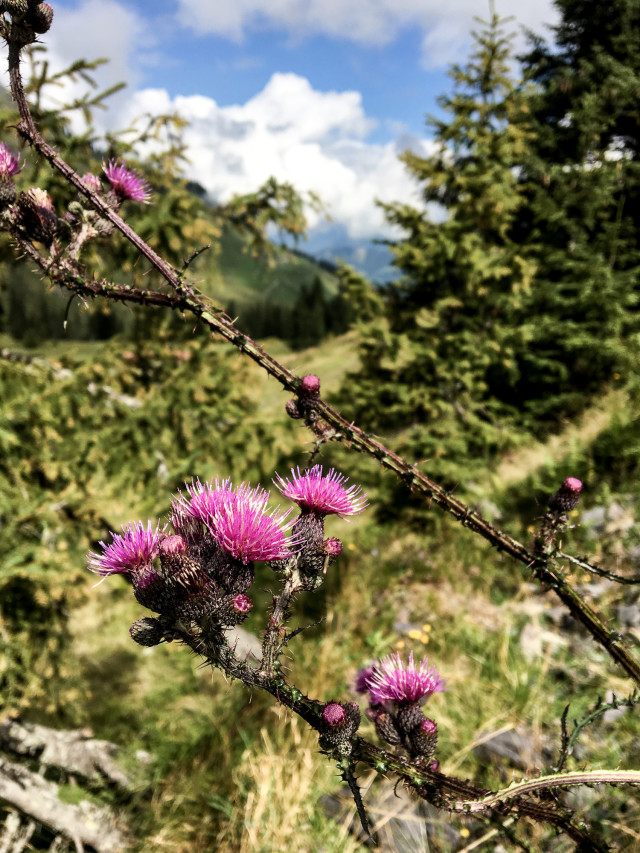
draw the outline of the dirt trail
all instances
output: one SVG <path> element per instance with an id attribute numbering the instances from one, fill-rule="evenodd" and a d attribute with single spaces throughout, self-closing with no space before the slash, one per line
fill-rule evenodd
<path id="1" fill-rule="evenodd" d="M 623 390 L 613 390 L 606 394 L 597 404 L 586 410 L 578 421 L 570 424 L 564 429 L 544 443 L 540 442 L 518 449 L 504 457 L 497 467 L 489 476 L 494 489 L 506 487 L 522 479 L 546 462 L 551 461 L 559 462 L 565 457 L 567 449 L 572 443 L 587 444 L 594 440 L 611 422 L 615 414 L 623 412 L 627 402 L 627 396 Z"/>

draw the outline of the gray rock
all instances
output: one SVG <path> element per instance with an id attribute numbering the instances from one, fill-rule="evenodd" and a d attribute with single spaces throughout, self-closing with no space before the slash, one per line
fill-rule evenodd
<path id="1" fill-rule="evenodd" d="M 419 853 L 434 850 L 445 850 L 453 852 L 467 846 L 472 838 L 483 833 L 477 821 L 469 820 L 458 814 L 452 816 L 450 824 L 445 813 L 424 801 L 418 800 L 402 787 L 388 781 L 384 781 L 371 788 L 363 798 L 372 833 L 377 843 L 376 850 L 385 853 Z M 346 791 L 338 796 L 326 796 L 321 799 L 326 813 L 343 826 L 348 814 L 352 815 L 350 831 L 364 843 L 365 839 L 352 799 Z M 460 834 L 460 824 L 467 825 L 471 833 L 470 837 L 463 838 Z"/>
<path id="2" fill-rule="evenodd" d="M 607 510 L 606 519 L 607 517 L 606 532 L 610 534 L 618 534 L 623 535 L 629 532 L 634 527 L 634 520 L 633 513 L 615 501 Z"/>
<path id="3" fill-rule="evenodd" d="M 640 544 L 631 546 L 626 552 L 625 556 L 633 568 L 640 568 Z"/>
<path id="4" fill-rule="evenodd" d="M 619 605 L 616 609 L 616 617 L 620 625 L 632 628 L 640 626 L 640 606 L 637 602 L 632 604 L 625 604 Z"/>
<path id="5" fill-rule="evenodd" d="M 494 735 L 487 735 L 485 740 L 474 748 L 473 753 L 480 762 L 490 765 L 502 764 L 516 767 L 521 770 L 526 770 L 536 766 L 540 766 L 552 757 L 553 751 L 541 743 L 525 730 L 512 730 L 499 732 Z"/>
<path id="6" fill-rule="evenodd" d="M 604 532 L 606 521 L 606 508 L 602 506 L 597 506 L 584 511 L 581 516 L 581 521 L 584 526 L 590 527 L 593 532 L 597 534 Z"/>
<path id="7" fill-rule="evenodd" d="M 252 663 L 261 662 L 262 650 L 261 642 L 258 637 L 241 627 L 234 627 L 225 631 L 225 637 L 231 648 L 234 648 L 237 656 L 245 659 Z"/>

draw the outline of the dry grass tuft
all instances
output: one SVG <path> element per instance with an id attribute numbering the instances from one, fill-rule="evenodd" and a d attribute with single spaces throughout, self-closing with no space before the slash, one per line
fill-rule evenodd
<path id="1" fill-rule="evenodd" d="M 318 849 L 319 841 L 323 840 L 322 849 L 329 853 L 351 853 L 361 847 L 344 833 L 340 835 L 318 811 L 319 792 L 332 786 L 332 769 L 324 757 L 318 754 L 316 736 L 304 727 L 299 718 L 294 718 L 273 735 L 265 728 L 261 729 L 259 741 L 252 747 L 245 750 L 233 774 L 237 793 L 234 799 L 234 810 L 229 823 L 242 828 L 241 838 L 232 840 L 224 830 L 219 838 L 218 853 L 248 853 L 284 851 L 291 853 L 309 853 Z M 280 716 L 284 716 L 284 709 L 275 709 Z"/>

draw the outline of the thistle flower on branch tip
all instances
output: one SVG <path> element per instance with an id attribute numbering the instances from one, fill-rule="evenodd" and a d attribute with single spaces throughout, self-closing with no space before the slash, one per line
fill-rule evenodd
<path id="1" fill-rule="evenodd" d="M 361 513 L 367 506 L 366 495 L 361 493 L 361 487 L 353 485 L 345 487 L 349 479 L 332 468 L 323 476 L 322 465 L 317 465 L 302 473 L 300 468 L 291 469 L 291 478 L 286 480 L 277 474 L 273 482 L 283 495 L 298 504 L 303 512 L 310 512 L 322 516 L 334 514 L 344 518 Z"/>
<path id="2" fill-rule="evenodd" d="M 279 560 L 290 556 L 294 542 L 287 533 L 293 522 L 287 521 L 291 511 L 266 510 L 270 494 L 260 486 L 253 488 L 244 482 L 234 489 L 230 479 L 221 480 L 217 479 L 203 484 L 198 480 L 186 485 L 187 495 L 180 495 L 173 505 L 174 517 L 190 519 L 201 523 L 224 551 L 245 564 L 254 560 L 263 561 Z"/>
<path id="3" fill-rule="evenodd" d="M 574 477 L 567 477 L 558 491 L 548 499 L 548 506 L 552 511 L 563 512 L 567 512 L 575 509 L 578 505 L 583 486 L 582 481 Z"/>
<path id="4" fill-rule="evenodd" d="M 125 163 L 119 160 L 112 159 L 106 165 L 103 161 L 103 170 L 116 196 L 122 201 L 131 200 L 143 203 L 151 203 L 151 191 L 148 183 L 137 169 L 126 167 Z"/>
<path id="5" fill-rule="evenodd" d="M 236 493 L 229 494 L 220 500 L 216 513 L 208 525 L 212 534 L 222 549 L 236 559 L 245 564 L 254 561 L 275 561 L 284 559 L 290 556 L 296 543 L 288 534 L 294 520 L 287 521 L 292 510 L 281 511 L 277 510 L 266 511 L 266 503 L 261 496 L 261 490 L 254 490 L 243 493 L 240 486 Z"/>
<path id="6" fill-rule="evenodd" d="M 108 545 L 101 541 L 102 553 L 89 552 L 88 559 L 88 565 L 90 570 L 104 576 L 115 574 L 130 573 L 150 564 L 159 552 L 159 547 L 164 535 L 164 528 L 160 529 L 159 524 L 154 528 L 149 520 L 146 529 L 142 521 L 122 525 L 122 534 L 111 532 L 112 542 Z"/>
<path id="7" fill-rule="evenodd" d="M 445 685 L 435 666 L 429 666 L 426 656 L 417 666 L 410 652 L 408 663 L 403 662 L 398 652 L 388 656 L 376 663 L 371 674 L 366 676 L 365 683 L 371 699 L 374 704 L 383 704 L 388 702 L 399 703 L 423 703 L 432 693 L 444 691 Z"/>

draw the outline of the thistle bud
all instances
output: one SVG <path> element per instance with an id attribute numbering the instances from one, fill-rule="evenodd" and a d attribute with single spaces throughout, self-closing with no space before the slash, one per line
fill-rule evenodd
<path id="1" fill-rule="evenodd" d="M 161 540 L 158 550 L 164 578 L 174 584 L 180 585 L 186 589 L 200 586 L 203 580 L 203 573 L 197 561 L 187 553 L 187 541 L 180 535 L 171 535 Z"/>
<path id="2" fill-rule="evenodd" d="M 232 605 L 239 615 L 243 616 L 248 615 L 253 606 L 251 599 L 247 596 L 243 594 L 239 594 L 234 597 L 232 601 Z"/>
<path id="3" fill-rule="evenodd" d="M 19 173 L 23 169 L 19 161 L 19 157 L 13 153 L 9 147 L 3 143 L 0 143 L 0 208 L 7 207 L 15 201 L 16 197 L 16 190 L 13 180 L 13 176 Z"/>
<path id="4" fill-rule="evenodd" d="M 374 711 L 370 709 L 366 714 L 373 722 L 378 736 L 383 740 L 392 745 L 400 745 L 402 742 L 402 737 L 394 720 L 391 714 L 385 711 L 380 710 Z"/>
<path id="5" fill-rule="evenodd" d="M 549 498 L 548 505 L 551 510 L 564 513 L 568 512 L 576 508 L 578 504 L 580 495 L 583 485 L 581 481 L 574 477 L 568 477 L 557 492 Z"/>
<path id="6" fill-rule="evenodd" d="M 334 537 L 330 537 L 324 541 L 324 553 L 329 557 L 335 559 L 342 553 L 343 547 L 342 541 Z"/>
<path id="7" fill-rule="evenodd" d="M 323 727 L 320 739 L 321 747 L 328 750 L 335 750 L 344 755 L 348 755 L 351 751 L 351 739 L 359 727 L 361 718 L 359 706 L 353 702 L 344 704 L 330 701 L 323 709 L 321 716 Z"/>
<path id="8" fill-rule="evenodd" d="M 306 375 L 302 378 L 300 387 L 302 392 L 310 396 L 318 396 L 320 389 L 320 379 L 315 375 Z"/>
<path id="9" fill-rule="evenodd" d="M 336 702 L 329 702 L 323 709 L 321 716 L 323 721 L 328 727 L 333 728 L 344 726 L 347 720 L 347 715 L 346 711 L 342 705 Z"/>
<path id="10" fill-rule="evenodd" d="M 51 27 L 53 19 L 53 9 L 49 3 L 40 3 L 30 10 L 26 20 L 35 32 L 41 34 L 46 33 Z"/>
<path id="11" fill-rule="evenodd" d="M 303 415 L 300 409 L 296 400 L 290 398 L 285 405 L 285 409 L 287 414 L 293 419 L 299 419 L 303 417 Z"/>
<path id="12" fill-rule="evenodd" d="M 411 752 L 415 757 L 419 757 L 423 759 L 431 759 L 436 749 L 437 743 L 437 727 L 436 722 L 428 718 L 424 718 L 421 723 L 412 730 L 409 735 L 409 740 L 411 748 Z"/>
<path id="13" fill-rule="evenodd" d="M 28 9 L 28 4 L 27 0 L 3 0 L 2 4 L 3 10 L 16 17 L 24 15 Z"/>
<path id="14" fill-rule="evenodd" d="M 101 183 L 99 178 L 95 175 L 91 173 L 87 173 L 81 177 L 82 183 L 90 190 L 97 193 L 101 192 Z"/>
<path id="15" fill-rule="evenodd" d="M 12 178 L 6 175 L 0 175 L 0 209 L 8 207 L 16 200 L 17 194 L 16 188 Z"/>
<path id="16" fill-rule="evenodd" d="M 425 718 L 424 714 L 416 701 L 409 703 L 401 703 L 397 712 L 396 719 L 399 729 L 404 733 L 408 734 L 422 723 Z"/>
<path id="17" fill-rule="evenodd" d="M 134 594 L 137 601 L 145 607 L 155 612 L 162 613 L 170 612 L 174 597 L 161 575 L 150 566 L 146 566 L 133 573 L 132 577 Z"/>
<path id="18" fill-rule="evenodd" d="M 52 200 L 48 193 L 36 187 L 32 187 L 25 193 L 21 193 L 18 199 L 18 213 L 20 221 L 26 233 L 30 238 L 43 243 L 48 246 L 52 243 L 59 229 L 59 220 L 55 213 Z"/>
<path id="19" fill-rule="evenodd" d="M 130 637 L 137 643 L 143 646 L 150 647 L 159 644 L 163 638 L 164 633 L 164 629 L 160 621 L 152 617 L 144 617 L 133 623 L 130 628 Z"/>

